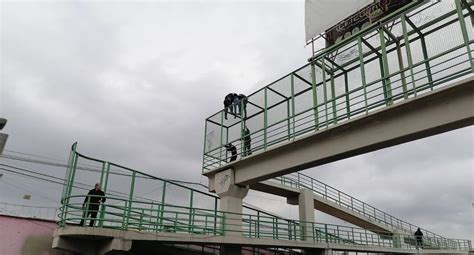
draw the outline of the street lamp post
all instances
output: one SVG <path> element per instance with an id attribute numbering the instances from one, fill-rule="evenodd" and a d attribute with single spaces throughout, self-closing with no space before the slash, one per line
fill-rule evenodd
<path id="1" fill-rule="evenodd" d="M 5 146 L 8 136 L 8 134 L 0 133 L 0 155 L 2 155 L 3 150 Z M 6 124 L 7 122 L 7 119 L 3 118 L 0 118 L 0 129 L 1 131 Z"/>

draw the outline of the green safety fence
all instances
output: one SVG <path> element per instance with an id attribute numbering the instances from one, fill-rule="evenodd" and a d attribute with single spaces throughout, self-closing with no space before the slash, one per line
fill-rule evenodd
<path id="1" fill-rule="evenodd" d="M 220 205 L 220 199 L 215 195 L 208 193 L 207 187 L 198 184 L 165 179 L 146 174 L 137 170 L 106 161 L 86 156 L 77 151 L 77 143 L 72 144 L 64 185 L 61 203 L 71 205 L 79 205 L 84 202 L 83 197 L 88 191 L 94 187 L 95 183 L 99 183 L 102 189 L 106 194 L 125 201 L 140 201 L 145 203 L 158 204 L 168 204 L 176 206 L 193 207 L 204 209 L 211 211 L 217 211 Z M 244 205 L 243 208 L 244 212 L 249 214 L 276 217 L 276 215 Z M 114 203 L 123 205 L 121 201 L 118 200 L 106 203 L 110 206 Z M 69 215 L 68 207 L 61 213 Z M 109 207 L 110 210 L 120 210 L 119 208 Z M 104 216 L 101 212 L 99 218 Z"/>
<path id="2" fill-rule="evenodd" d="M 231 114 L 225 119 L 225 110 L 221 110 L 206 119 L 205 124 L 203 163 L 203 173 L 223 167 L 230 162 L 231 156 L 225 146 L 229 144 L 235 145 L 239 161 L 252 154 L 263 152 L 275 146 L 292 141 L 303 135 L 328 128 L 336 124 L 366 115 L 376 110 L 413 98 L 441 87 L 455 79 L 473 74 L 474 70 L 473 54 L 474 43 L 472 2 L 456 0 L 421 3 L 416 1 L 372 26 L 315 55 L 309 63 L 247 96 L 247 100 L 241 100 L 240 107 L 247 109 L 239 114 Z"/>
<path id="3" fill-rule="evenodd" d="M 335 243 L 343 245 L 350 245 L 407 249 L 415 249 L 419 248 L 428 249 L 452 250 L 467 251 L 471 248 L 469 240 L 429 237 L 424 237 L 422 243 L 417 243 L 413 235 L 384 233 L 380 231 L 376 233 L 365 229 L 329 224 L 283 219 L 271 216 L 233 213 L 198 208 L 178 206 L 160 203 L 130 200 L 119 197 L 105 196 L 106 202 L 101 204 L 97 212 L 100 217 L 94 218 L 96 227 L 160 233 L 178 233 L 209 236 L 238 235 L 250 238 L 262 238 L 280 240 L 306 241 L 316 243 Z M 85 227 L 91 219 L 89 203 L 65 203 L 60 209 L 60 226 L 75 225 L 83 219 Z M 77 198 L 81 201 L 94 196 L 80 195 L 64 197 L 66 201 L 71 201 Z"/>
<path id="4" fill-rule="evenodd" d="M 406 249 L 414 249 L 418 246 L 413 240 L 413 234 L 406 234 L 396 237 L 388 233 L 357 228 L 327 224 L 286 219 L 269 213 L 245 206 L 243 214 L 230 213 L 219 211 L 219 198 L 208 193 L 187 187 L 176 182 L 156 177 L 122 166 L 110 162 L 88 157 L 77 152 L 77 142 L 72 147 L 65 182 L 58 218 L 58 226 L 79 225 L 81 220 L 86 227 L 93 216 L 88 213 L 96 210 L 95 227 L 152 232 L 167 232 L 219 236 L 229 234 L 236 234 L 251 238 L 268 238 L 282 240 L 304 240 L 316 242 L 333 243 L 352 245 L 365 245 L 383 247 L 396 247 Z M 434 249 L 464 250 L 470 248 L 470 241 L 447 238 L 427 235 L 424 240 L 425 248 Z M 94 196 L 88 196 L 87 192 L 96 182 L 100 183 L 105 194 L 106 201 L 100 205 L 98 209 L 90 208 L 87 200 Z"/>

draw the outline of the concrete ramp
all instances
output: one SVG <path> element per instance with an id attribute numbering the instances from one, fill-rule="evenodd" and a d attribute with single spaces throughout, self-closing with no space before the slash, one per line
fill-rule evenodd
<path id="1" fill-rule="evenodd" d="M 362 228 L 370 230 L 374 232 L 393 233 L 393 228 L 380 223 L 375 220 L 354 211 L 336 202 L 326 199 L 320 195 L 314 194 L 314 208 L 319 211 L 323 212 L 332 216 L 348 222 Z M 256 184 L 250 185 L 251 189 L 271 194 L 287 197 L 288 203 L 295 205 L 297 205 L 297 198 L 299 194 L 299 189 L 282 185 L 270 180 L 267 180 Z"/>
<path id="2" fill-rule="evenodd" d="M 360 227 L 378 233 L 385 235 L 388 233 L 403 233 L 411 236 L 415 232 L 417 228 L 421 229 L 427 239 L 433 238 L 437 239 L 443 239 L 442 236 L 400 219 L 390 214 L 376 208 L 344 192 L 302 173 L 291 174 L 271 179 L 250 185 L 251 189 L 287 198 L 288 203 L 298 206 L 298 197 L 301 193 L 301 189 L 308 189 L 313 193 L 314 209 L 318 210 L 335 217 Z M 413 244 L 413 241 L 406 239 L 406 243 Z"/>

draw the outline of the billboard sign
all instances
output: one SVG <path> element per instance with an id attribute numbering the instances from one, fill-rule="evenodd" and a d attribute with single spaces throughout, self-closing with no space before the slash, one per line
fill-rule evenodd
<path id="1" fill-rule="evenodd" d="M 364 7 L 354 14 L 343 20 L 331 28 L 326 30 L 326 46 L 330 46 L 344 39 L 349 37 L 364 28 L 370 25 L 407 4 L 412 3 L 412 0 L 376 0 L 375 2 Z"/>

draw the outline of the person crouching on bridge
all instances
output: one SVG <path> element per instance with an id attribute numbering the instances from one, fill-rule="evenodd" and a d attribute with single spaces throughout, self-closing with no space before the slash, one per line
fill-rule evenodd
<path id="1" fill-rule="evenodd" d="M 235 161 L 237 158 L 237 150 L 235 146 L 230 143 L 226 145 L 225 146 L 226 150 L 230 152 L 231 152 L 231 157 L 229 162 Z"/>
<path id="2" fill-rule="evenodd" d="M 84 226 L 84 222 L 88 217 L 90 214 L 90 221 L 89 226 L 92 227 L 94 226 L 94 222 L 96 218 L 98 210 L 99 210 L 100 202 L 104 203 L 106 201 L 105 194 L 101 189 L 100 184 L 96 182 L 94 189 L 91 189 L 88 193 L 85 199 L 84 198 L 83 207 L 82 205 L 84 212 L 82 220 L 81 218 L 80 226 Z"/>
<path id="3" fill-rule="evenodd" d="M 227 116 L 229 109 L 230 111 L 230 113 L 234 115 L 234 119 L 235 118 L 235 114 L 237 114 L 237 107 L 238 106 L 234 105 L 234 102 L 238 97 L 236 93 L 230 93 L 226 95 L 223 103 L 224 105 L 225 112 L 224 113 L 224 117 L 227 121 Z M 235 111 L 234 109 L 235 107 Z"/>

